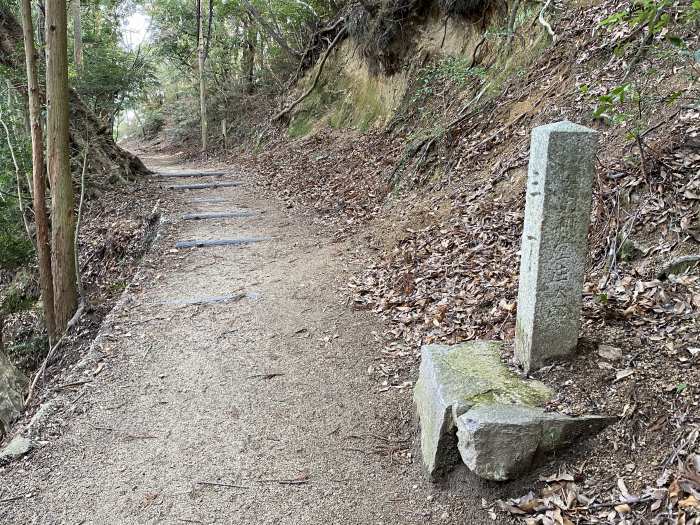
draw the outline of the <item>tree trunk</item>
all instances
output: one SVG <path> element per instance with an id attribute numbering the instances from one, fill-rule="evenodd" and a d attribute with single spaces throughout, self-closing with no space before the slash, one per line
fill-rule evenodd
<path id="1" fill-rule="evenodd" d="M 72 88 L 69 92 L 70 98 L 70 118 L 71 122 L 70 139 L 72 150 L 78 154 L 86 144 L 90 143 L 91 167 L 91 176 L 95 175 L 94 170 L 105 177 L 111 182 L 132 179 L 150 173 L 138 157 L 119 147 L 115 142 L 110 129 L 101 124 L 92 112 Z M 25 67 L 25 60 L 21 53 L 23 42 L 22 28 L 10 8 L 0 2 L 0 64 L 13 72 L 10 78 L 22 78 L 22 71 Z M 27 95 L 27 86 L 22 82 L 16 82 L 13 87 L 25 96 Z M 44 100 L 44 92 L 39 92 L 40 99 Z"/>
<path id="2" fill-rule="evenodd" d="M 245 93 L 250 94 L 253 92 L 254 82 L 254 73 L 255 55 L 256 49 L 255 42 L 257 35 L 252 20 L 250 22 L 246 22 L 244 28 L 244 42 L 242 60 L 243 83 Z"/>
<path id="3" fill-rule="evenodd" d="M 247 0 L 241 0 L 241 3 L 250 16 L 257 22 L 266 34 L 274 40 L 280 47 L 283 50 L 289 55 L 294 58 L 299 58 L 300 53 L 290 48 L 286 41 L 279 32 L 274 29 L 254 6 Z"/>
<path id="4" fill-rule="evenodd" d="M 42 300 L 49 339 L 52 344 L 56 334 L 55 329 L 53 281 L 51 267 L 51 252 L 49 242 L 49 230 L 45 199 L 45 167 L 43 135 L 41 121 L 41 104 L 37 70 L 37 59 L 33 36 L 31 5 L 31 0 L 22 0 L 22 18 L 28 89 L 28 102 L 32 151 L 33 181 L 33 204 L 36 228 L 36 242 Z"/>
<path id="5" fill-rule="evenodd" d="M 52 234 L 52 268 L 54 280 L 54 308 L 57 332 L 63 332 L 77 308 L 78 298 L 76 279 L 74 244 L 74 197 L 70 166 L 69 107 L 66 0 L 47 0 L 46 5 L 47 64 L 46 69 L 47 117 L 47 165 L 52 194 L 51 204 Z"/>
<path id="6" fill-rule="evenodd" d="M 77 71 L 82 72 L 83 60 L 83 46 L 82 35 L 81 12 L 81 0 L 72 0 L 71 5 L 73 26 L 74 38 L 74 60 Z"/>
<path id="7" fill-rule="evenodd" d="M 205 73 L 206 51 L 205 45 L 204 22 L 205 17 L 204 8 L 204 0 L 198 0 L 197 5 L 198 11 L 197 15 L 198 21 L 198 63 L 199 85 L 200 107 L 201 143 L 201 148 L 202 152 L 206 152 L 208 148 L 208 128 L 206 106 L 206 84 Z"/>

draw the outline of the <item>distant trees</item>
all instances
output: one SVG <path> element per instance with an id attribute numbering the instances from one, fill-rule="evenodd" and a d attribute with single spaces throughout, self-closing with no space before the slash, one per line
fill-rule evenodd
<path id="1" fill-rule="evenodd" d="M 39 268 L 39 279 L 47 331 L 51 340 L 58 338 L 75 312 L 78 300 L 76 281 L 74 183 L 71 174 L 71 155 L 80 156 L 89 148 L 92 174 L 102 176 L 107 181 L 124 181 L 148 171 L 139 159 L 115 145 L 112 133 L 114 115 L 129 104 L 153 79 L 144 55 L 140 50 L 129 50 L 120 45 L 119 15 L 112 4 L 91 3 L 90 36 L 87 47 L 83 47 L 80 5 L 77 0 L 72 0 L 70 17 L 73 23 L 73 39 L 68 39 L 68 16 L 66 0 L 48 0 L 43 10 L 32 11 L 31 0 L 20 0 L 21 25 L 11 4 L 0 3 L 0 73 L 6 81 L 8 109 L 4 114 L 8 123 L 7 142 L 16 154 L 17 168 L 12 165 L 11 156 L 0 155 L 0 263 L 6 268 L 19 267 L 31 253 L 33 239 Z M 32 201 L 31 209 L 16 210 L 18 200 L 25 203 Z M 50 183 L 50 221 L 47 211 L 47 176 Z M 16 182 L 4 175 L 10 170 L 19 173 Z M 69 87 L 70 78 L 84 97 Z M 33 223 L 33 227 L 22 228 L 22 221 Z M 45 136 L 43 130 L 44 105 L 46 109 Z M 115 16 L 103 18 L 103 9 Z M 37 37 L 42 52 L 38 53 L 35 41 Z M 31 158 L 25 149 L 31 143 Z M 72 41 L 72 63 L 68 52 Z M 38 75 L 45 70 L 45 80 Z M 30 170 L 31 178 L 23 178 Z"/>
<path id="2" fill-rule="evenodd" d="M 197 0 L 197 18 L 198 22 L 197 26 L 198 40 L 198 65 L 199 87 L 200 109 L 201 143 L 201 150 L 206 153 L 208 146 L 208 131 L 206 89 L 206 76 L 205 67 L 211 30 L 213 15 L 213 0 L 209 0 L 208 5 L 208 9 L 205 13 L 205 0 Z M 205 16 L 208 20 L 207 26 L 207 33 L 205 36 Z"/>
<path id="3" fill-rule="evenodd" d="M 286 92 L 295 79 L 315 63 L 341 26 L 334 26 L 334 31 L 324 32 L 324 25 L 335 19 L 340 6 L 331 0 L 199 0 L 196 8 L 187 0 L 153 0 L 147 4 L 147 13 L 150 17 L 154 53 L 163 59 L 159 74 L 164 81 L 162 93 L 144 108 L 146 127 L 149 120 L 162 121 L 163 108 L 191 104 L 190 110 L 173 112 L 169 117 L 169 130 L 177 137 L 193 137 L 192 130 L 197 126 L 203 133 L 198 141 L 209 149 L 217 140 L 212 131 L 220 128 L 212 126 L 213 122 L 220 123 L 221 135 L 219 143 L 223 145 L 229 131 L 236 135 L 253 132 L 250 127 L 246 128 L 246 113 L 264 105 L 250 103 L 250 97 L 266 97 Z M 167 104 L 163 104 L 163 98 L 173 98 Z"/>

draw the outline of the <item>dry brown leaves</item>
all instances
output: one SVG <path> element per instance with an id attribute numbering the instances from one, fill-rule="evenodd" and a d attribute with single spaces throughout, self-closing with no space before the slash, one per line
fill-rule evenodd
<path id="1" fill-rule="evenodd" d="M 506 501 L 497 501 L 498 510 L 520 517 L 528 525 L 564 525 L 605 523 L 620 525 L 629 525 L 638 523 L 688 525 L 700 525 L 700 455 L 698 451 L 698 426 L 683 438 L 668 460 L 674 460 L 675 468 L 667 470 L 657 479 L 656 486 L 648 486 L 639 494 L 631 493 L 622 477 L 618 478 L 613 495 L 608 499 L 598 495 L 588 495 L 576 478 L 567 473 L 540 478 L 545 484 L 538 494 L 531 492 L 522 497 Z"/>

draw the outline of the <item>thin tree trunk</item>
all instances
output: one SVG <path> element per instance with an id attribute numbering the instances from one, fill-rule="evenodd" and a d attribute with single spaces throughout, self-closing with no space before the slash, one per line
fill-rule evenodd
<path id="1" fill-rule="evenodd" d="M 22 20 L 28 87 L 28 103 L 32 149 L 33 183 L 33 202 L 36 230 L 36 243 L 40 280 L 40 287 L 50 345 L 55 338 L 55 326 L 53 280 L 51 268 L 51 252 L 49 242 L 49 229 L 45 198 L 45 167 L 43 134 L 41 122 L 41 104 L 37 70 L 37 58 L 33 35 L 31 4 L 31 0 L 22 0 Z"/>
<path id="2" fill-rule="evenodd" d="M 243 83 L 245 93 L 250 94 L 253 92 L 254 82 L 254 68 L 256 48 L 255 44 L 255 40 L 257 36 L 252 20 L 244 23 L 244 42 L 242 60 Z"/>
<path id="3" fill-rule="evenodd" d="M 285 39 L 270 25 L 256 8 L 247 0 L 241 0 L 241 3 L 245 9 L 249 14 L 260 26 L 280 47 L 283 50 L 292 57 L 299 57 L 299 53 L 296 51 L 290 48 Z"/>
<path id="4" fill-rule="evenodd" d="M 54 309 L 57 332 L 63 332 L 77 307 L 77 293 L 74 248 L 74 198 L 70 167 L 69 150 L 69 101 L 67 67 L 67 27 L 66 0 L 47 0 L 46 7 L 47 60 L 46 73 L 47 113 L 47 164 L 52 193 L 52 266 L 54 281 Z"/>
<path id="5" fill-rule="evenodd" d="M 81 11 L 81 0 L 72 0 L 71 4 L 74 39 L 74 60 L 77 71 L 82 72 L 83 62 L 83 45 L 82 34 Z"/>
<path id="6" fill-rule="evenodd" d="M 204 21 L 205 16 L 204 9 L 204 0 L 198 0 L 197 4 L 198 10 L 197 16 L 198 20 L 198 71 L 199 77 L 200 111 L 201 139 L 201 146 L 202 152 L 206 152 L 208 148 L 207 140 L 208 136 L 208 128 L 206 106 L 206 86 L 205 71 L 206 53 L 205 44 Z"/>

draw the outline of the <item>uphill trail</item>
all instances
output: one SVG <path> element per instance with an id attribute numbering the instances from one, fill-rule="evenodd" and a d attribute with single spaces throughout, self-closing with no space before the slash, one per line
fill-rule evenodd
<path id="1" fill-rule="evenodd" d="M 383 391 L 367 372 L 381 349 L 381 328 L 371 313 L 350 309 L 345 290 L 356 248 L 351 241 L 336 243 L 281 204 L 262 197 L 251 175 L 226 166 L 218 176 L 190 176 L 192 168 L 167 157 L 150 157 L 145 162 L 165 175 L 153 178 L 160 187 L 163 220 L 159 236 L 133 284 L 125 292 L 96 345 L 101 371 L 70 405 L 77 409 L 60 435 L 50 436 L 28 456 L 5 468 L 1 481 L 0 523 L 72 524 L 81 523 L 110 524 L 152 523 L 323 524 L 494 523 L 482 507 L 482 496 L 493 501 L 494 489 L 460 472 L 445 486 L 428 483 L 416 454 L 410 389 Z M 221 239 L 240 241 L 230 245 L 175 248 L 177 242 Z M 168 186 L 212 184 L 186 191 Z"/>

